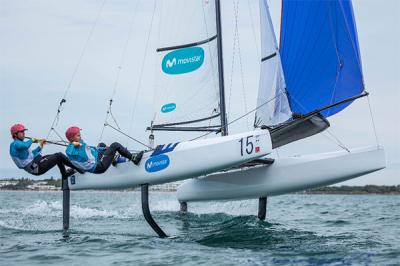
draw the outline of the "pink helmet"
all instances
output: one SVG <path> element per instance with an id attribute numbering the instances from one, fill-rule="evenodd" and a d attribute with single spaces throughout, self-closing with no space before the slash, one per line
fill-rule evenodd
<path id="1" fill-rule="evenodd" d="M 16 133 L 21 132 L 27 130 L 24 125 L 20 124 L 14 124 L 10 129 L 11 134 L 13 137 Z"/>
<path id="2" fill-rule="evenodd" d="M 75 126 L 72 126 L 68 128 L 65 134 L 66 138 L 71 142 L 75 135 L 79 133 L 81 129 L 79 127 Z"/>

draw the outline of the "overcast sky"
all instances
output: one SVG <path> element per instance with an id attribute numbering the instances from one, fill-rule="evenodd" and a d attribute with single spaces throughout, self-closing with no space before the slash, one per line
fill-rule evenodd
<path id="1" fill-rule="evenodd" d="M 88 143 L 96 144 L 99 139 L 109 99 L 114 87 L 119 66 L 123 62 L 114 102 L 113 111 L 120 125 L 125 131 L 129 130 L 136 93 L 140 94 L 134 113 L 131 134 L 147 143 L 148 132 L 144 129 L 149 123 L 152 113 L 154 78 L 153 60 L 157 30 L 154 26 L 150 34 L 148 54 L 144 56 L 154 2 L 147 0 L 136 1 L 120 0 L 106 1 L 103 10 L 99 13 L 103 0 L 76 0 L 62 1 L 40 0 L 0 0 L 0 86 L 1 92 L 0 105 L 0 144 L 3 148 L 0 154 L 0 177 L 21 173 L 13 164 L 8 154 L 9 138 L 9 127 L 16 122 L 24 123 L 29 129 L 29 136 L 45 137 L 53 119 L 59 102 L 72 76 L 96 16 L 100 14 L 98 23 L 91 36 L 79 67 L 72 82 L 57 130 L 62 134 L 69 125 L 82 126 L 84 138 Z M 350 181 L 346 184 L 399 184 L 400 142 L 399 110 L 400 94 L 400 0 L 353 0 L 359 38 L 366 88 L 369 92 L 380 144 L 385 146 L 389 170 Z M 239 32 L 244 85 L 246 89 L 246 109 L 255 104 L 259 75 L 259 35 L 258 0 L 239 0 Z M 376 144 L 366 99 L 361 99 L 339 114 L 331 118 L 331 132 L 350 148 Z M 222 0 L 226 87 L 228 91 L 232 91 L 229 116 L 231 120 L 245 112 L 243 97 L 240 93 L 242 81 L 237 57 L 232 68 L 234 21 L 233 0 Z M 340 149 L 323 134 L 280 148 L 279 156 L 328 151 Z M 118 141 L 137 149 L 142 148 L 110 129 L 106 129 L 104 136 L 105 142 Z M 275 28 L 279 30 L 280 10 L 280 0 L 270 0 L 270 9 Z M 176 136 L 166 135 L 156 134 L 156 142 L 177 141 Z M 242 131 L 247 128 L 245 120 L 232 127 L 231 132 Z M 48 146 L 45 152 L 64 151 L 56 147 Z M 129 40 L 126 52 L 121 62 L 122 52 L 127 39 Z M 144 58 L 144 65 L 142 79 L 140 75 Z M 127 34 L 133 24 L 131 35 Z"/>

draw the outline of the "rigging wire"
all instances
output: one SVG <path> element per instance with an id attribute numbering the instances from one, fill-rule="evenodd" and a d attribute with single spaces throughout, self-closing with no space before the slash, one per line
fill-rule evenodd
<path id="1" fill-rule="evenodd" d="M 326 131 L 331 137 L 328 136 L 325 132 L 321 132 L 322 136 L 323 136 L 330 140 L 334 143 L 339 147 L 350 153 L 350 150 L 341 142 L 337 136 L 336 136 L 331 132 L 327 129 Z M 291 98 L 302 108 L 305 110 L 307 109 L 296 99 L 296 98 L 292 96 Z"/>
<path id="2" fill-rule="evenodd" d="M 125 136 L 130 139 L 148 148 L 151 150 L 153 150 L 153 148 L 148 145 L 147 145 L 140 141 L 127 134 L 121 130 L 117 128 L 116 128 L 109 124 L 104 124 L 107 126 L 111 128 Z"/>
<path id="3" fill-rule="evenodd" d="M 350 153 L 350 151 L 343 142 L 328 129 L 326 129 L 326 132 L 332 137 L 334 142 L 341 148 L 345 150 L 349 153 Z M 322 133 L 322 135 L 328 138 L 329 138 L 327 134 Z"/>
<path id="4" fill-rule="evenodd" d="M 229 101 L 228 111 L 230 114 L 231 110 L 231 100 L 233 84 L 234 69 L 236 53 L 237 48 L 237 52 L 239 64 L 240 74 L 242 89 L 242 94 L 244 109 L 245 113 L 246 113 L 248 109 L 247 104 L 245 88 L 244 81 L 243 68 L 241 52 L 240 46 L 239 23 L 239 0 L 235 0 L 233 4 L 234 5 L 235 27 L 233 41 L 233 49 L 232 60 L 230 80 L 229 91 L 228 101 Z M 248 116 L 246 120 L 246 124 L 248 131 L 250 128 Z"/>
<path id="5" fill-rule="evenodd" d="M 257 106 L 251 110 L 244 114 L 240 116 L 226 124 L 227 125 L 226 126 L 231 125 L 231 124 L 236 122 L 252 113 L 256 111 L 260 108 L 264 106 L 277 98 L 282 92 L 281 93 L 276 95 L 272 98 L 264 102 L 258 106 Z M 208 132 L 208 133 L 201 135 L 195 138 L 188 140 L 191 141 L 196 140 L 206 136 L 212 133 L 216 133 L 214 132 Z M 223 125 L 220 127 L 225 126 L 225 125 L 224 125 Z M 218 131 L 217 133 L 219 133 Z"/>
<path id="6" fill-rule="evenodd" d="M 70 79 L 66 87 L 62 98 L 57 109 L 57 111 L 50 128 L 46 137 L 46 139 L 50 137 L 51 132 L 56 132 L 55 128 L 58 124 L 63 105 L 66 101 L 67 96 L 70 89 L 80 66 L 85 53 L 89 43 L 94 31 L 97 26 L 99 19 L 105 5 L 106 1 L 107 0 L 103 0 L 99 9 L 97 13 L 93 24 L 89 32 L 89 34 L 85 42 L 82 50 L 80 54 L 76 65 L 73 71 Z M 58 133 L 56 133 L 60 138 L 64 141 Z"/>
<path id="7" fill-rule="evenodd" d="M 370 113 L 371 121 L 372 121 L 373 129 L 374 133 L 377 146 L 379 146 L 379 140 L 378 136 L 375 122 L 373 114 L 371 105 L 370 100 L 368 95 L 367 98 Z"/>
<path id="8" fill-rule="evenodd" d="M 58 132 L 56 129 L 53 129 L 53 131 L 57 136 L 58 137 L 60 138 L 60 141 L 66 144 L 69 143 L 64 139 L 63 138 Z"/>
<path id="9" fill-rule="evenodd" d="M 153 26 L 154 16 L 156 10 L 157 2 L 158 1 L 154 1 L 153 11 L 152 14 L 151 18 L 150 27 L 147 37 L 145 48 L 139 76 L 135 98 L 131 113 L 131 118 L 128 131 L 128 135 L 132 131 L 133 123 L 134 118 L 136 110 L 138 97 L 139 96 L 139 92 L 141 88 L 142 79 L 144 70 L 145 60 L 146 59 L 148 50 L 149 42 Z"/>
<path id="10" fill-rule="evenodd" d="M 236 2 L 234 2 L 235 24 L 235 28 L 233 40 L 232 57 L 231 71 L 230 76 L 229 87 L 228 106 L 228 111 L 230 114 L 231 110 L 231 100 L 233 83 L 234 69 L 236 53 L 236 40 L 238 32 L 237 23 L 236 4 Z"/>
<path id="11" fill-rule="evenodd" d="M 253 36 L 256 50 L 257 52 L 257 57 L 260 58 L 260 51 L 258 45 L 257 39 L 256 36 L 256 32 L 253 19 L 253 15 L 252 8 L 250 2 L 250 0 L 247 0 L 248 4 L 248 8 L 250 19 L 252 31 Z"/>
<path id="12" fill-rule="evenodd" d="M 105 118 L 99 139 L 99 142 L 101 142 L 105 129 L 107 123 L 108 125 L 108 119 L 111 115 L 111 117 L 115 124 L 118 129 L 121 129 L 115 117 L 112 112 L 112 106 L 119 84 L 120 76 L 125 60 L 126 54 L 128 49 L 128 45 L 130 41 L 132 34 L 133 30 L 133 26 L 136 19 L 136 15 L 140 1 L 137 1 L 135 6 L 134 7 L 134 11 L 132 12 L 132 16 L 127 38 L 124 44 L 123 48 L 117 69 L 116 75 L 113 87 L 113 90 L 109 101 L 109 105 L 106 114 Z"/>

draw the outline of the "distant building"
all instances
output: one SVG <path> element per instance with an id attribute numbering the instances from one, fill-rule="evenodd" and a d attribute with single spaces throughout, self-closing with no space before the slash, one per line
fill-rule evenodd
<path id="1" fill-rule="evenodd" d="M 159 191 L 176 191 L 179 185 L 182 184 L 182 181 L 177 181 L 179 182 L 165 183 L 167 184 L 154 185 L 150 186 L 151 191 L 152 190 Z"/>
<path id="2" fill-rule="evenodd" d="M 0 188 L 8 185 L 16 185 L 18 182 L 18 180 L 0 180 Z"/>

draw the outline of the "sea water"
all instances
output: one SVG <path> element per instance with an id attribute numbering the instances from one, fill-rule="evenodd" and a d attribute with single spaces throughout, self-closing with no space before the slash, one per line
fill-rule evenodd
<path id="1" fill-rule="evenodd" d="M 0 195 L 0 265 L 97 265 L 257 265 L 273 264 L 282 265 L 400 265 L 400 196 L 362 195 L 305 195 L 295 194 L 269 198 L 266 222 L 257 219 L 258 201 L 252 200 L 229 202 L 218 202 L 188 203 L 189 213 L 179 213 L 179 205 L 173 192 L 150 192 L 150 206 L 156 221 L 171 238 L 159 239 L 146 223 L 141 215 L 140 192 L 71 192 L 71 211 L 70 234 L 66 239 L 62 235 L 62 192 L 8 192 L 2 191 Z"/>

